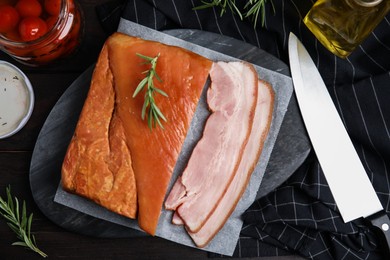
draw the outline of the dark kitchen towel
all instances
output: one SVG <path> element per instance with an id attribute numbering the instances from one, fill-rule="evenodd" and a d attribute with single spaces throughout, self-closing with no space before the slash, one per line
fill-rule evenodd
<path id="1" fill-rule="evenodd" d="M 252 44 L 272 54 L 288 64 L 287 42 L 290 31 L 296 34 L 307 48 L 321 73 L 370 179 L 386 211 L 390 210 L 390 175 L 390 28 L 390 14 L 385 18 L 364 43 L 360 46 L 346 59 L 340 59 L 325 49 L 301 21 L 313 4 L 313 0 L 273 0 L 273 5 L 268 1 L 265 12 L 265 24 L 262 28 L 260 20 L 256 29 L 248 18 L 241 21 L 238 16 L 228 11 L 221 16 L 219 8 L 210 8 L 196 11 L 192 9 L 202 4 L 200 0 L 116 0 L 116 4 L 100 6 L 97 10 L 99 16 L 108 33 L 112 33 L 116 29 L 119 9 L 122 17 L 157 30 L 177 28 L 199 29 L 233 37 Z M 345 224 L 342 220 L 334 201 L 315 154 L 312 153 L 301 167 L 281 186 L 267 196 L 255 202 L 244 214 L 244 226 L 234 255 L 243 257 L 286 255 L 296 254 L 313 259 L 386 259 L 381 256 L 380 238 L 376 236 L 371 227 L 361 219 Z M 237 1 L 241 8 L 246 1 Z"/>

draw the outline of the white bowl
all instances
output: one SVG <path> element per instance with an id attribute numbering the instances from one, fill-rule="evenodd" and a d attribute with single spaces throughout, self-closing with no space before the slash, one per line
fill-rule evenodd
<path id="1" fill-rule="evenodd" d="M 0 96 L 0 108 L 0 139 L 4 139 L 13 135 L 19 131 L 25 126 L 32 114 L 34 106 L 34 92 L 31 83 L 27 77 L 19 68 L 12 64 L 5 61 L 0 61 Z"/>

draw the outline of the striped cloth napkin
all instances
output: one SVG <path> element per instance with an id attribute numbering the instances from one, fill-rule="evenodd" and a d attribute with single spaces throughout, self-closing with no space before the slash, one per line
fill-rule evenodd
<path id="1" fill-rule="evenodd" d="M 241 21 L 239 17 L 228 10 L 222 17 L 219 8 L 210 8 L 196 11 L 192 9 L 202 4 L 201 0 L 113 0 L 97 8 L 97 13 L 108 34 L 115 31 L 121 17 L 158 30 L 185 28 L 209 31 L 232 37 L 259 47 L 288 64 L 287 42 L 290 31 L 297 35 L 306 47 L 319 69 L 372 183 L 386 211 L 390 211 L 390 46 L 390 14 L 386 17 L 364 42 L 346 59 L 340 59 L 325 49 L 303 23 L 302 19 L 313 5 L 313 1 L 292 0 L 273 0 L 273 7 L 268 0 L 266 7 L 264 28 L 259 21 L 256 30 L 250 20 Z M 382 259 L 380 241 L 370 226 L 361 219 L 345 224 L 341 218 L 315 154 L 311 153 L 302 166 L 281 186 L 253 204 L 243 216 L 245 222 L 234 256 L 245 257 L 265 256 L 298 255 L 312 259 Z M 236 1 L 240 7 L 246 1 Z"/>

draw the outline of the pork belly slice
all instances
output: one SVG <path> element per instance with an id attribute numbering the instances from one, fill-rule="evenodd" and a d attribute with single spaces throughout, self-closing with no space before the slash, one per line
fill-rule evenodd
<path id="1" fill-rule="evenodd" d="M 189 234 L 198 247 L 203 247 L 207 245 L 224 225 L 228 218 L 234 210 L 237 204 L 245 190 L 261 154 L 265 140 L 268 134 L 272 118 L 274 99 L 274 94 L 272 88 L 267 82 L 259 80 L 258 86 L 259 90 L 252 130 L 248 142 L 246 146 L 238 169 L 226 192 L 214 211 L 199 231 L 194 233 L 189 231 Z M 180 219 L 177 214 L 172 220 L 173 223 L 180 224 Z"/>
<path id="2" fill-rule="evenodd" d="M 210 75 L 212 83 L 207 93 L 207 100 L 211 113 L 206 123 L 202 137 L 193 150 L 187 166 L 182 175 L 176 182 L 165 203 L 167 209 L 176 210 L 188 230 L 192 232 L 198 232 L 215 209 L 234 177 L 238 168 L 251 131 L 252 127 L 258 92 L 257 82 L 258 84 L 257 74 L 252 65 L 242 62 L 215 62 L 211 68 Z"/>

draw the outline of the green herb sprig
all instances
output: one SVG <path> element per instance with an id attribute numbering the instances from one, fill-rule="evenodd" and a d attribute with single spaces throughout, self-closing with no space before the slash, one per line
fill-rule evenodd
<path id="1" fill-rule="evenodd" d="M 192 9 L 199 10 L 214 7 L 220 7 L 221 9 L 220 16 L 223 16 L 228 8 L 233 12 L 231 13 L 237 14 L 242 21 L 244 18 L 250 18 L 255 28 L 257 27 L 257 22 L 261 13 L 261 22 L 263 27 L 265 24 L 265 5 L 268 0 L 247 0 L 247 1 L 242 10 L 236 5 L 236 0 L 211 0 L 209 1 L 202 1 L 203 5 L 198 6 Z M 272 1 L 271 2 L 274 13 L 275 11 Z"/>
<path id="2" fill-rule="evenodd" d="M 156 92 L 166 97 L 169 97 L 165 92 L 160 89 L 156 88 L 154 84 L 154 77 L 160 82 L 162 82 L 161 78 L 158 75 L 156 71 L 157 62 L 160 55 L 160 53 L 154 57 L 150 57 L 137 53 L 136 55 L 140 57 L 146 61 L 141 64 L 150 64 L 151 66 L 149 70 L 142 72 L 147 76 L 141 80 L 133 94 L 133 98 L 137 96 L 138 93 L 147 87 L 145 92 L 144 99 L 144 103 L 142 109 L 141 118 L 144 120 L 147 112 L 148 116 L 148 125 L 150 129 L 158 124 L 162 128 L 164 128 L 160 119 L 161 119 L 167 122 L 167 120 L 161 111 L 156 104 L 154 97 L 155 92 Z M 149 109 L 148 113 L 147 111 L 148 107 Z"/>
<path id="3" fill-rule="evenodd" d="M 226 12 L 227 8 L 229 8 L 232 12 L 238 14 L 241 20 L 243 19 L 243 16 L 240 10 L 236 5 L 235 2 L 235 0 L 210 0 L 209 2 L 205 1 L 202 1 L 203 5 L 198 6 L 192 9 L 195 10 L 200 10 L 208 8 L 216 7 L 220 7 L 221 11 L 220 12 L 220 16 L 223 16 Z"/>
<path id="4" fill-rule="evenodd" d="M 32 212 L 27 218 L 26 208 L 26 204 L 23 200 L 22 206 L 22 210 L 20 213 L 19 202 L 16 196 L 13 201 L 10 187 L 6 187 L 7 201 L 0 197 L 0 214 L 7 222 L 7 224 L 11 229 L 17 236 L 20 241 L 12 243 L 12 245 L 22 246 L 28 248 L 37 253 L 43 257 L 47 257 L 47 255 L 38 248 L 35 241 L 35 237 L 31 233 L 31 227 L 33 216 Z"/>

